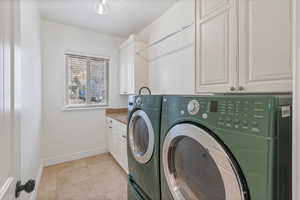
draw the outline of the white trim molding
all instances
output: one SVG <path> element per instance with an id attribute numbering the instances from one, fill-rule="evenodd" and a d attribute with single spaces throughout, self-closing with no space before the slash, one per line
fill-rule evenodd
<path id="1" fill-rule="evenodd" d="M 300 141 L 300 122 L 299 124 L 300 118 L 300 68 L 299 70 L 300 64 L 300 5 L 297 0 L 293 0 L 293 53 L 294 57 L 293 62 L 293 76 L 294 74 L 293 81 L 293 200 L 299 200 L 300 198 Z"/>
<path id="2" fill-rule="evenodd" d="M 0 200 L 6 200 L 4 199 L 9 192 L 11 188 L 15 188 L 13 187 L 12 186 L 13 182 L 14 184 L 14 178 L 12 177 L 8 177 L 4 184 L 3 183 L 3 187 L 0 188 Z"/>
<path id="3" fill-rule="evenodd" d="M 97 149 L 93 149 L 79 152 L 75 153 L 68 154 L 62 155 L 46 158 L 44 160 L 44 165 L 45 167 L 61 163 L 71 161 L 80 159 L 85 158 L 90 156 L 94 156 L 100 154 L 106 153 L 108 152 L 107 149 L 99 148 L 95 148 Z"/>
<path id="4" fill-rule="evenodd" d="M 34 191 L 31 195 L 29 199 L 30 200 L 35 200 L 37 199 L 38 191 L 40 184 L 43 172 L 44 166 L 44 165 L 42 160 L 37 174 L 36 181 L 36 186 Z"/>

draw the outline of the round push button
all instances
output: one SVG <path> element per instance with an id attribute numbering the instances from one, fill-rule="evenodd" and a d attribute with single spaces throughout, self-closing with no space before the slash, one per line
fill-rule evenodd
<path id="1" fill-rule="evenodd" d="M 208 115 L 209 114 L 206 113 L 202 114 L 202 118 L 205 119 L 209 118 L 208 117 Z"/>

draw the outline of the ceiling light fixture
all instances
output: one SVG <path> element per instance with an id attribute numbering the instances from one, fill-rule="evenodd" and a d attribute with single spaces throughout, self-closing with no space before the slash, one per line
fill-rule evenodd
<path id="1" fill-rule="evenodd" d="M 109 6 L 107 2 L 107 0 L 98 0 L 96 4 L 96 5 L 95 9 L 97 14 L 102 15 L 107 15 L 109 12 Z"/>

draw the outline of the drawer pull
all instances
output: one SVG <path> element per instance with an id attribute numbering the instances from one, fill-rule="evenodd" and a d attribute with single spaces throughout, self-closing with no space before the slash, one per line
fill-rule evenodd
<path id="1" fill-rule="evenodd" d="M 230 90 L 231 91 L 235 91 L 237 89 L 235 87 L 231 87 Z"/>

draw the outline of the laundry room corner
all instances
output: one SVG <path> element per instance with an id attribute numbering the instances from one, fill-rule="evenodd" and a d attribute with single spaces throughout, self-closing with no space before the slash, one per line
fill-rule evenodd
<path id="1" fill-rule="evenodd" d="M 76 0 L 0 0 L 0 193 L 0 200 L 300 200 L 300 3 L 294 0 Z"/>

